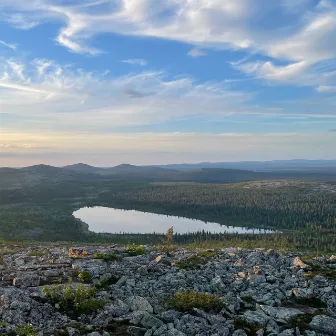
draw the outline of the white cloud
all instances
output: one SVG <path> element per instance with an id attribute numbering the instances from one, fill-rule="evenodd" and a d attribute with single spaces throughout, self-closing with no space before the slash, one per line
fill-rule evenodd
<path id="1" fill-rule="evenodd" d="M 309 72 L 309 64 L 303 61 L 283 66 L 275 66 L 272 62 L 268 61 L 269 62 L 249 62 L 237 65 L 236 68 L 246 73 L 254 75 L 260 78 L 281 82 L 291 82 L 304 83 L 304 85 L 311 85 L 311 82 L 308 80 L 310 75 Z M 303 81 L 303 77 L 306 77 L 306 82 Z"/>
<path id="2" fill-rule="evenodd" d="M 323 93 L 336 93 L 336 86 L 326 86 L 322 85 L 316 88 L 317 91 Z"/>
<path id="3" fill-rule="evenodd" d="M 1 110 L 13 116 L 11 127 L 18 128 L 27 127 L 66 130 L 103 131 L 137 125 L 148 125 L 186 118 L 196 118 L 201 117 L 210 120 L 222 120 L 234 115 L 263 115 L 294 116 L 303 115 L 321 117 L 335 117 L 334 107 L 335 101 L 327 99 L 323 102 L 317 101 L 318 108 L 312 102 L 297 102 L 291 106 L 285 103 L 267 107 L 253 104 L 254 94 L 230 89 L 230 84 L 225 81 L 199 82 L 188 76 L 171 77 L 168 73 L 160 71 L 145 71 L 117 76 L 101 72 L 94 73 L 66 65 L 62 67 L 54 61 L 36 59 L 25 64 L 15 59 L 0 61 L 0 100 Z M 286 76 L 276 69 L 272 72 L 266 68 L 274 76 L 284 79 Z M 249 71 L 254 71 L 253 65 Z"/>
<path id="4" fill-rule="evenodd" d="M 325 74 L 314 69 L 317 64 L 336 58 L 336 44 L 331 42 L 336 39 L 336 8 L 333 1 L 322 0 L 318 2 L 309 0 L 281 0 L 277 1 L 251 0 L 198 0 L 184 1 L 168 0 L 164 1 L 150 0 L 117 0 L 113 2 L 106 0 L 89 0 L 79 4 L 47 0 L 33 0 L 28 4 L 23 0 L 2 0 L 0 4 L 4 20 L 15 26 L 28 28 L 44 22 L 59 22 L 63 25 L 56 37 L 56 41 L 73 52 L 95 54 L 102 52 L 91 45 L 95 35 L 103 33 L 113 33 L 127 35 L 154 37 L 184 42 L 195 46 L 190 55 L 201 56 L 202 47 L 220 49 L 247 50 L 256 54 L 272 57 L 272 61 L 262 63 L 260 77 L 264 76 L 269 80 L 280 81 L 284 78 L 305 86 L 306 76 L 301 76 L 296 80 L 297 73 L 304 67 L 315 80 L 310 79 L 311 85 L 325 85 Z M 282 20 L 276 20 L 270 24 L 270 15 L 278 13 Z M 284 66 L 276 65 L 280 61 L 286 61 L 289 65 Z"/>
<path id="5" fill-rule="evenodd" d="M 26 30 L 32 29 L 40 24 L 40 22 L 27 19 L 23 14 L 16 13 L 7 18 L 7 22 L 19 29 Z"/>
<path id="6" fill-rule="evenodd" d="M 2 45 L 10 49 L 15 50 L 16 50 L 17 46 L 14 44 L 8 43 L 1 40 L 0 41 L 0 45 Z"/>
<path id="7" fill-rule="evenodd" d="M 191 49 L 188 53 L 188 55 L 194 58 L 202 57 L 207 55 L 207 53 L 206 52 L 202 50 L 197 48 L 195 48 Z"/>
<path id="8" fill-rule="evenodd" d="M 125 59 L 127 60 L 122 60 L 123 63 L 125 63 L 133 65 L 146 66 L 148 63 L 148 61 L 143 59 Z"/>
<path id="9" fill-rule="evenodd" d="M 15 75 L 21 80 L 25 80 L 25 77 L 23 73 L 24 69 L 24 65 L 21 63 L 16 62 L 13 60 L 8 60 L 7 63 Z"/>
<path id="10" fill-rule="evenodd" d="M 188 116 L 207 115 L 222 117 L 234 113 L 260 113 L 260 108 L 254 107 L 247 104 L 251 97 L 243 92 L 229 90 L 223 82 L 211 82 L 199 83 L 191 78 L 171 78 L 168 74 L 161 72 L 146 71 L 117 77 L 105 74 L 87 72 L 67 66 L 61 66 L 52 61 L 46 60 L 37 60 L 24 64 L 19 61 L 12 59 L 0 65 L 0 85 L 2 89 L 0 95 L 0 103 L 3 110 L 16 116 L 15 125 L 19 126 L 20 120 L 28 117 L 38 121 L 37 127 L 56 127 L 61 130 L 71 127 L 81 129 L 103 129 L 107 127 L 117 127 L 131 125 L 147 125 Z"/>

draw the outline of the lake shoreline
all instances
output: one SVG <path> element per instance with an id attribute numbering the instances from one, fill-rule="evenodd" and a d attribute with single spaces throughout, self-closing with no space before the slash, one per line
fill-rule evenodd
<path id="1" fill-rule="evenodd" d="M 98 234 L 155 234 L 160 235 L 165 233 L 173 225 L 175 233 L 184 234 L 189 234 L 203 232 L 214 233 L 262 234 L 276 233 L 277 231 L 269 229 L 259 228 L 250 228 L 238 226 L 224 225 L 214 222 L 206 222 L 201 220 L 175 216 L 135 210 L 131 209 L 126 209 L 112 208 L 99 206 L 93 207 L 84 207 L 73 212 L 73 216 L 77 219 L 88 225 L 88 231 Z"/>

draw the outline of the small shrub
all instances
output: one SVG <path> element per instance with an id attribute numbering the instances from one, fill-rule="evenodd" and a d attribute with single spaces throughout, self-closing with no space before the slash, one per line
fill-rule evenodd
<path id="1" fill-rule="evenodd" d="M 309 307 L 320 308 L 327 308 L 327 304 L 318 298 L 314 297 L 310 298 L 295 298 L 289 301 L 284 301 L 282 302 L 282 306 L 286 307 L 301 308 Z"/>
<path id="2" fill-rule="evenodd" d="M 252 296 L 244 296 L 240 298 L 247 303 L 253 304 L 254 302 L 255 304 L 255 301 Z"/>
<path id="3" fill-rule="evenodd" d="M 30 324 L 28 324 L 22 327 L 16 327 L 14 330 L 15 334 L 19 336 L 35 336 L 39 331 L 38 329 L 32 328 L 34 327 Z"/>
<path id="4" fill-rule="evenodd" d="M 162 243 L 163 243 L 163 250 L 167 253 L 168 257 L 170 254 L 174 249 L 173 241 L 174 239 L 174 232 L 173 227 L 170 227 L 167 231 L 164 238 L 160 238 Z"/>
<path id="5" fill-rule="evenodd" d="M 179 269 L 184 269 L 188 270 L 197 269 L 201 267 L 201 265 L 203 265 L 207 263 L 208 259 L 197 255 L 192 255 L 194 256 L 191 256 L 185 260 L 182 260 L 176 263 L 176 267 Z"/>
<path id="6" fill-rule="evenodd" d="M 44 253 L 41 251 L 32 251 L 28 252 L 27 256 L 34 257 L 34 256 L 36 257 L 40 257 L 44 256 Z"/>
<path id="7" fill-rule="evenodd" d="M 72 312 L 75 314 L 88 313 L 92 312 L 103 307 L 106 303 L 105 301 L 95 299 L 96 288 L 89 288 L 81 284 L 73 287 L 71 283 L 66 286 L 47 286 L 43 288 L 43 291 L 49 301 L 53 304 L 59 304 L 61 311 L 70 313 Z"/>
<path id="8" fill-rule="evenodd" d="M 95 288 L 96 288 L 100 290 L 105 290 L 109 289 L 109 286 L 115 284 L 121 278 L 118 276 L 112 276 L 112 277 L 108 279 L 100 280 L 96 285 L 95 283 Z"/>
<path id="9" fill-rule="evenodd" d="M 8 323 L 6 321 L 2 320 L 1 322 L 0 320 L 0 328 L 7 328 L 8 327 Z"/>
<path id="10" fill-rule="evenodd" d="M 92 278 L 89 272 L 85 271 L 79 273 L 77 278 L 80 282 L 87 283 L 87 284 L 92 282 Z"/>
<path id="11" fill-rule="evenodd" d="M 121 258 L 119 257 L 115 254 L 114 253 L 110 253 L 106 254 L 101 252 L 96 252 L 98 253 L 94 253 L 93 256 L 94 259 L 101 259 L 107 261 L 113 261 L 118 260 Z"/>
<path id="12" fill-rule="evenodd" d="M 144 246 L 142 245 L 136 246 L 138 245 L 131 245 L 128 249 L 128 255 L 133 256 L 146 255 L 146 250 Z"/>
<path id="13" fill-rule="evenodd" d="M 320 310 L 316 310 L 315 312 L 311 314 L 309 313 L 298 315 L 289 320 L 288 325 L 290 328 L 294 328 L 298 327 L 301 333 L 302 332 L 303 334 L 304 331 L 309 329 L 309 325 L 312 320 L 314 316 L 321 315 L 325 315 L 325 313 L 324 312 Z"/>
<path id="14" fill-rule="evenodd" d="M 177 293 L 173 296 L 166 299 L 168 306 L 179 311 L 184 312 L 192 312 L 193 308 L 197 308 L 201 309 L 205 311 L 219 311 L 222 309 L 223 305 L 218 295 L 213 294 L 201 293 L 193 291 L 182 291 Z"/>
<path id="15" fill-rule="evenodd" d="M 77 278 L 79 274 L 79 273 L 78 269 L 71 269 L 71 276 Z"/>
<path id="16" fill-rule="evenodd" d="M 262 328 L 262 325 L 257 325 L 251 324 L 244 320 L 239 316 L 238 316 L 234 318 L 234 327 L 237 331 L 237 329 L 241 329 L 245 331 L 246 335 L 250 336 L 254 336 L 257 335 L 257 331 L 261 329 L 263 329 L 264 330 L 264 334 L 266 334 L 265 330 Z"/>
<path id="17" fill-rule="evenodd" d="M 204 251 L 200 252 L 197 254 L 199 257 L 210 258 L 214 257 L 217 254 L 213 251 Z"/>

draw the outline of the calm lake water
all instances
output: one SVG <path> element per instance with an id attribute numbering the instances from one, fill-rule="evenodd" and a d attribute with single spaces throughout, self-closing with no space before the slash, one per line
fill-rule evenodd
<path id="1" fill-rule="evenodd" d="M 89 230 L 93 232 L 100 233 L 165 233 L 173 225 L 175 233 L 187 233 L 205 230 L 214 233 L 228 232 L 229 233 L 269 233 L 274 231 L 269 230 L 249 229 L 241 227 L 224 226 L 217 223 L 204 222 L 200 220 L 195 220 L 181 217 L 162 215 L 131 210 L 125 210 L 103 207 L 85 207 L 74 212 L 73 215 L 89 225 Z"/>

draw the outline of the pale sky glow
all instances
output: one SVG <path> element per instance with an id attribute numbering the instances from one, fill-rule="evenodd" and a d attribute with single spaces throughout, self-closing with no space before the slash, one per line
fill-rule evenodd
<path id="1" fill-rule="evenodd" d="M 299 158 L 312 159 L 336 159 L 336 133 L 329 131 L 336 128 L 336 6 L 336 0 L 281 0 L 277 1 L 251 0 L 191 0 L 187 1 L 165 0 L 52 0 L 0 0 L 0 166 L 22 166 L 40 163 L 59 165 L 83 162 L 105 166 L 122 163 L 149 164 L 188 162 L 287 159 Z"/>

